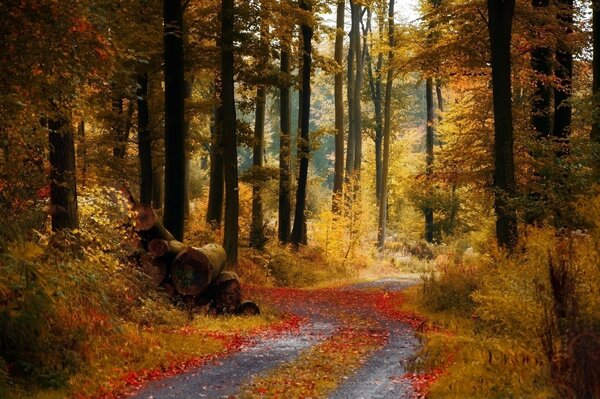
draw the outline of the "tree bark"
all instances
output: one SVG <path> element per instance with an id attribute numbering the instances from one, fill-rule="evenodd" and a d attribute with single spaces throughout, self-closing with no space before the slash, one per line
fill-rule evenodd
<path id="1" fill-rule="evenodd" d="M 79 152 L 77 156 L 82 164 L 81 169 L 81 185 L 85 188 L 87 181 L 87 148 L 86 133 L 86 128 L 84 120 L 81 120 L 78 126 L 78 136 L 80 141 L 80 145 L 78 147 Z"/>
<path id="2" fill-rule="evenodd" d="M 164 206 L 164 225 L 178 240 L 182 240 L 184 231 L 185 187 L 185 162 L 186 158 L 185 143 L 185 122 L 184 118 L 185 92 L 183 46 L 183 12 L 180 0 L 164 0 L 164 65 L 165 87 L 165 183 Z"/>
<path id="3" fill-rule="evenodd" d="M 355 42 L 354 24 L 351 22 L 351 29 L 349 33 L 349 43 L 347 59 L 347 92 L 348 114 L 348 131 L 346 155 L 345 164 L 346 182 L 350 182 L 354 174 L 354 158 L 355 150 L 354 127 L 355 122 L 354 103 L 354 90 L 355 86 L 354 83 L 355 50 L 354 42 Z M 351 21 L 354 17 L 354 8 L 352 0 L 350 3 L 351 13 Z M 347 191 L 349 190 L 349 186 L 347 186 Z"/>
<path id="4" fill-rule="evenodd" d="M 345 0 L 338 0 L 336 14 L 336 34 L 334 58 L 338 69 L 335 75 L 334 91 L 335 111 L 335 165 L 332 208 L 334 213 L 338 213 L 340 209 L 340 203 L 343 197 L 344 152 L 344 130 L 345 126 L 344 119 L 343 88 L 343 40 L 344 34 Z"/>
<path id="5" fill-rule="evenodd" d="M 45 121 L 49 136 L 50 188 L 50 203 L 52 226 L 52 230 L 56 231 L 64 229 L 77 229 L 79 225 L 78 212 L 74 134 L 69 120 L 64 117 L 59 117 Z"/>
<path id="6" fill-rule="evenodd" d="M 433 170 L 434 150 L 434 113 L 433 90 L 433 79 L 429 76 L 426 80 L 426 104 L 427 110 L 426 133 L 426 174 L 429 184 L 432 183 L 431 178 Z M 430 205 L 424 209 L 425 221 L 425 238 L 427 242 L 432 242 L 434 234 L 434 219 L 433 210 Z"/>
<path id="7" fill-rule="evenodd" d="M 308 171 L 309 153 L 310 149 L 309 142 L 309 125 L 311 93 L 311 84 L 310 79 L 312 64 L 312 45 L 313 27 L 307 22 L 303 22 L 301 28 L 303 43 L 302 86 L 301 108 L 302 110 L 300 136 L 298 146 L 301 152 L 298 182 L 294 223 L 291 235 L 291 243 L 296 247 L 306 242 L 306 223 L 305 214 Z M 301 0 L 300 7 L 304 10 L 311 11 L 311 4 L 306 0 Z"/>
<path id="8" fill-rule="evenodd" d="M 593 109 L 594 115 L 591 133 L 591 138 L 594 143 L 600 144 L 600 0 L 592 0 L 592 19 L 593 41 L 593 80 L 592 84 L 593 104 Z M 600 177 L 600 161 L 596 166 L 597 177 Z"/>
<path id="9" fill-rule="evenodd" d="M 378 248 L 382 253 L 385 249 L 387 217 L 388 180 L 389 170 L 390 145 L 391 125 L 391 103 L 394 73 L 393 64 L 395 40 L 394 33 L 395 29 L 394 18 L 394 8 L 395 0 L 389 0 L 388 19 L 388 40 L 390 49 L 388 53 L 388 68 L 386 80 L 386 86 L 384 108 L 383 152 L 382 167 L 382 186 L 381 197 L 379 202 L 378 233 Z"/>
<path id="10" fill-rule="evenodd" d="M 534 130 L 538 137 L 546 138 L 550 137 L 552 130 L 552 91 L 550 81 L 552 74 L 552 67 L 553 63 L 552 54 L 552 49 L 548 47 L 538 46 L 531 51 L 531 64 L 533 71 L 536 75 L 535 80 L 535 89 L 533 94 L 531 103 L 532 123 Z M 532 0 L 532 5 L 541 12 L 545 12 L 549 5 L 549 0 Z M 543 39 L 544 31 L 537 33 L 538 38 Z"/>
<path id="11" fill-rule="evenodd" d="M 291 149 L 290 86 L 290 70 L 289 43 L 283 43 L 282 47 L 280 63 L 280 70 L 283 76 L 283 81 L 280 88 L 280 142 L 279 165 L 280 169 L 279 173 L 279 196 L 278 219 L 278 230 L 279 242 L 286 243 L 290 242 L 291 224 L 291 172 L 290 167 Z"/>
<path id="12" fill-rule="evenodd" d="M 137 97 L 138 119 L 138 150 L 140 165 L 140 202 L 144 204 L 150 205 L 152 200 L 153 180 L 152 155 L 152 149 L 149 122 L 148 91 L 148 79 L 147 74 L 140 74 L 137 79 Z"/>
<path id="13" fill-rule="evenodd" d="M 510 50 L 513 14 L 514 14 L 515 0 L 488 0 L 489 34 L 490 38 L 493 96 L 494 120 L 494 162 L 495 166 L 494 183 L 496 189 L 494 203 L 495 211 L 497 216 L 496 227 L 496 234 L 499 245 L 510 250 L 516 245 L 518 236 L 516 210 L 511 202 L 515 193 L 515 176 L 513 146 L 513 134 L 511 88 L 511 54 Z"/>
<path id="14" fill-rule="evenodd" d="M 383 103 L 382 90 L 382 79 L 383 53 L 379 50 L 375 67 L 373 72 L 372 57 L 370 49 L 366 54 L 367 67 L 368 71 L 370 95 L 374 107 L 375 125 L 375 136 L 374 140 L 375 148 L 375 175 L 376 197 L 378 202 L 381 198 L 382 182 L 382 155 L 383 133 L 383 116 L 382 107 Z M 371 31 L 371 12 L 369 9 L 367 19 L 367 27 L 364 33 L 365 38 Z M 379 37 L 383 38 L 383 29 L 384 19 L 382 15 L 379 19 Z"/>
<path id="15" fill-rule="evenodd" d="M 223 109 L 221 104 L 216 104 L 214 111 L 214 126 L 211 130 L 210 159 L 210 172 L 209 193 L 206 220 L 206 222 L 214 228 L 219 228 L 221 224 L 222 220 L 224 189 L 223 149 Z M 215 87 L 219 87 L 220 83 L 215 83 Z"/>
<path id="16" fill-rule="evenodd" d="M 353 110 L 354 114 L 353 137 L 355 141 L 354 148 L 354 173 L 356 177 L 357 188 L 359 185 L 360 175 L 362 160 L 362 108 L 361 110 L 362 100 L 361 96 L 362 90 L 364 57 L 366 53 L 366 48 L 361 45 L 361 35 L 360 24 L 362 17 L 362 8 L 360 4 L 353 3 L 353 8 L 352 21 L 354 36 L 355 34 L 354 47 L 356 66 L 354 84 Z"/>
<path id="17" fill-rule="evenodd" d="M 266 87 L 262 85 L 257 88 L 256 99 L 255 127 L 254 132 L 253 161 L 253 167 L 257 173 L 263 169 L 264 149 L 264 132 L 265 114 L 266 92 Z M 262 182 L 258 181 L 253 183 L 252 210 L 252 217 L 250 237 L 250 246 L 257 249 L 262 249 L 266 240 L 264 233 L 264 219 L 262 201 L 261 188 Z"/>
<path id="18" fill-rule="evenodd" d="M 574 16 L 573 0 L 559 0 L 560 9 L 557 18 L 563 27 L 565 37 L 560 38 L 556 54 L 556 60 L 557 66 L 555 72 L 556 77 L 559 81 L 560 87 L 554 89 L 554 115 L 553 134 L 554 138 L 565 140 L 569 137 L 571 131 L 572 111 L 572 106 L 570 102 L 572 87 L 573 65 L 573 56 L 568 38 L 568 34 L 572 33 Z"/>
<path id="19" fill-rule="evenodd" d="M 224 248 L 227 255 L 227 261 L 230 266 L 236 266 L 238 253 L 238 229 L 239 199 L 237 153 L 236 136 L 236 115 L 234 91 L 234 68 L 233 47 L 234 25 L 234 0 L 222 0 L 221 63 L 221 75 L 222 79 L 221 90 L 221 102 L 223 109 L 223 134 L 224 156 L 225 202 Z"/>

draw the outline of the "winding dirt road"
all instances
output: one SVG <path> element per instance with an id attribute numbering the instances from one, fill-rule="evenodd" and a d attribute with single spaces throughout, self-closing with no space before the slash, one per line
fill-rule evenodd
<path id="1" fill-rule="evenodd" d="M 312 397 L 292 392 L 287 388 L 309 381 L 311 387 L 319 384 L 319 378 L 328 372 L 328 365 L 316 362 L 309 376 L 278 376 L 278 370 L 295 370 L 292 365 L 316 347 L 318 352 L 324 342 L 343 344 L 349 333 L 359 337 L 366 332 L 371 336 L 381 337 L 374 346 L 362 352 L 358 347 L 356 352 L 365 353 L 345 375 L 341 375 L 332 389 L 321 390 L 318 396 L 340 399 L 411 398 L 413 394 L 411 381 L 404 377 L 406 363 L 414 354 L 418 345 L 411 323 L 415 324 L 412 318 L 398 310 L 402 300 L 401 290 L 416 283 L 414 279 L 389 278 L 342 288 L 330 289 L 304 290 L 249 287 L 246 291 L 248 297 L 256 298 L 259 303 L 268 304 L 284 312 L 300 316 L 304 321 L 298 329 L 274 335 L 257 336 L 237 352 L 189 372 L 148 383 L 132 397 L 146 399 L 179 398 L 234 398 L 277 397 L 281 398 Z M 361 347 L 360 338 L 351 345 Z M 266 382 L 262 381 L 265 376 L 271 376 Z"/>

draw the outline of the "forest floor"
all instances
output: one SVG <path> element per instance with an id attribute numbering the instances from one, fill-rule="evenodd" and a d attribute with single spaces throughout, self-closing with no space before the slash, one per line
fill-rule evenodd
<path id="1" fill-rule="evenodd" d="M 237 351 L 182 374 L 150 382 L 137 391 L 132 397 L 145 399 L 174 398 L 259 398 L 263 397 L 398 398 L 410 398 L 420 396 L 415 390 L 414 376 L 406 371 L 407 365 L 419 346 L 414 332 L 421 322 L 419 318 L 402 310 L 403 290 L 418 283 L 418 277 L 393 277 L 343 287 L 310 289 L 272 288 L 245 286 L 245 295 L 266 306 L 299 319 L 289 330 L 264 333 L 253 337 Z"/>

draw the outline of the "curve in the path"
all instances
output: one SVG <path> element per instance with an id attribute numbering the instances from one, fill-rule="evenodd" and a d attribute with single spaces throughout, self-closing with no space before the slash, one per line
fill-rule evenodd
<path id="1" fill-rule="evenodd" d="M 264 374 L 282 364 L 293 360 L 303 351 L 321 342 L 333 334 L 343 322 L 336 305 L 327 300 L 318 292 L 296 291 L 294 300 L 286 300 L 270 304 L 282 310 L 308 318 L 308 322 L 298 330 L 286 332 L 277 336 L 266 335 L 257 337 L 238 352 L 183 374 L 151 382 L 134 394 L 132 398 L 143 399 L 231 398 L 239 393 L 241 387 L 251 382 L 253 377 Z M 356 309 L 349 310 L 368 318 L 380 328 L 385 329 L 389 335 L 387 343 L 380 349 L 374 352 L 359 370 L 345 379 L 330 397 L 334 399 L 385 399 L 410 398 L 414 394 L 409 380 L 402 378 L 406 363 L 415 352 L 417 347 L 417 342 L 409 325 L 396 320 L 380 317 L 363 304 L 357 304 Z M 373 282 L 363 283 L 340 289 L 340 293 L 345 292 L 349 294 L 368 291 L 385 292 L 397 292 L 416 282 L 414 280 L 398 279 L 384 279 Z M 301 303 L 310 294 L 315 296 L 312 304 Z M 347 306 L 342 311 L 348 312 Z"/>

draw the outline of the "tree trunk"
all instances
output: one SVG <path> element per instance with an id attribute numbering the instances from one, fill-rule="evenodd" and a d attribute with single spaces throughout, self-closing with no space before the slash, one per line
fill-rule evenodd
<path id="1" fill-rule="evenodd" d="M 344 121 L 343 86 L 344 77 L 343 76 L 343 48 L 345 5 L 345 0 L 338 0 L 337 5 L 335 51 L 334 58 L 338 69 L 335 75 L 334 93 L 335 105 L 335 167 L 333 193 L 332 209 L 334 213 L 338 213 L 340 209 L 340 205 L 343 195 L 344 152 L 344 130 L 345 126 Z"/>
<path id="2" fill-rule="evenodd" d="M 79 225 L 78 214 L 74 136 L 70 122 L 66 117 L 59 117 L 46 121 L 49 136 L 50 188 L 50 204 L 52 224 L 52 230 L 55 231 L 65 229 L 77 229 Z"/>
<path id="3" fill-rule="evenodd" d="M 354 103 L 354 91 L 355 85 L 353 84 L 355 80 L 354 76 L 355 56 L 355 46 L 354 44 L 355 40 L 354 25 L 352 22 L 349 34 L 349 43 L 347 59 L 347 92 L 348 114 L 348 133 L 345 166 L 346 182 L 350 182 L 354 174 L 354 158 L 355 150 L 354 127 L 355 122 Z M 350 6 L 352 14 L 351 19 L 352 21 L 354 17 L 354 8 L 352 0 Z M 348 185 L 346 191 L 350 190 Z"/>
<path id="4" fill-rule="evenodd" d="M 383 152 L 382 167 L 382 186 L 381 197 L 379 202 L 378 233 L 378 248 L 382 253 L 385 249 L 385 242 L 386 236 L 388 185 L 391 124 L 391 103 L 394 71 L 393 68 L 393 61 L 395 41 L 394 32 L 395 28 L 394 19 L 394 8 L 395 0 L 389 0 L 388 21 L 389 50 L 388 55 L 388 68 L 386 80 L 386 86 L 384 108 Z"/>
<path id="5" fill-rule="evenodd" d="M 185 162 L 186 158 L 185 143 L 185 122 L 184 117 L 185 93 L 183 45 L 183 12 L 180 0 L 164 0 L 164 65 L 165 87 L 165 180 L 164 213 L 163 219 L 166 228 L 179 240 L 183 240 L 184 226 L 185 190 Z"/>
<path id="6" fill-rule="evenodd" d="M 490 38 L 493 94 L 494 122 L 494 155 L 495 167 L 494 184 L 496 190 L 494 204 L 497 217 L 496 226 L 496 234 L 499 245 L 510 250 L 516 245 L 518 236 L 516 210 L 511 202 L 515 193 L 515 176 L 513 146 L 513 134 L 511 88 L 511 55 L 510 51 L 512 24 L 515 4 L 515 0 L 488 0 L 489 34 Z"/>
<path id="7" fill-rule="evenodd" d="M 84 120 L 81 120 L 78 126 L 78 136 L 80 141 L 80 145 L 78 147 L 79 152 L 77 156 L 82 164 L 81 169 L 81 184 L 84 188 L 86 186 L 87 178 L 87 148 L 86 135 L 85 133 L 86 129 Z"/>
<path id="8" fill-rule="evenodd" d="M 593 104 L 593 111 L 594 115 L 591 133 L 591 139 L 595 144 L 600 145 L 600 0 L 593 0 L 592 5 L 593 9 L 592 14 L 593 44 L 593 80 L 592 84 Z M 600 163 L 597 159 L 596 164 L 596 177 L 600 179 Z"/>
<path id="9" fill-rule="evenodd" d="M 538 46 L 533 49 L 531 53 L 531 66 L 536 76 L 535 85 L 535 89 L 532 98 L 531 108 L 532 118 L 532 125 L 538 137 L 546 138 L 550 137 L 552 130 L 552 115 L 551 111 L 552 103 L 552 91 L 550 81 L 552 74 L 552 67 L 553 63 L 552 54 L 552 49 L 548 47 Z M 533 0 L 532 5 L 541 12 L 545 12 L 549 5 L 549 0 Z M 538 39 L 543 40 L 544 29 L 537 33 Z"/>
<path id="10" fill-rule="evenodd" d="M 177 255 L 171 266 L 171 277 L 177 292 L 183 295 L 197 295 L 203 292 L 211 283 L 215 281 L 224 268 L 227 262 L 225 251 L 219 244 L 209 244 L 200 248 L 186 247 Z"/>
<path id="11" fill-rule="evenodd" d="M 573 0 L 559 0 L 559 4 L 561 8 L 558 15 L 558 19 L 563 27 L 565 36 L 559 40 L 558 47 L 556 53 L 556 61 L 557 65 L 555 74 L 561 86 L 554 89 L 554 115 L 553 134 L 554 138 L 564 140 L 568 138 L 571 130 L 572 112 L 572 106 L 570 102 L 572 87 L 573 65 L 573 55 L 571 51 L 568 36 L 573 31 L 573 21 L 574 17 Z"/>
<path id="12" fill-rule="evenodd" d="M 113 155 L 115 158 L 122 159 L 125 157 L 125 145 L 123 135 L 124 137 L 123 110 L 123 99 L 120 95 L 116 93 L 116 87 L 113 87 L 114 95 L 112 102 L 112 128 L 114 136 Z"/>
<path id="13" fill-rule="evenodd" d="M 354 150 L 354 173 L 356 176 L 356 184 L 359 185 L 361 165 L 362 161 L 362 112 L 361 107 L 362 103 L 361 99 L 363 76 L 364 57 L 366 53 L 364 46 L 361 46 L 361 35 L 360 24 L 362 17 L 362 8 L 360 4 L 353 3 L 353 8 L 352 21 L 354 36 L 355 34 L 354 47 L 356 66 L 354 84 L 353 110 L 354 114 L 353 137 L 355 141 Z"/>
<path id="14" fill-rule="evenodd" d="M 280 69 L 284 80 L 281 85 L 280 92 L 280 142 L 279 165 L 280 169 L 279 182 L 278 232 L 279 241 L 283 243 L 288 243 L 290 239 L 291 221 L 291 167 L 290 163 L 291 153 L 291 123 L 290 112 L 291 108 L 290 99 L 290 72 L 289 43 L 285 43 L 282 47 L 280 65 Z"/>
<path id="15" fill-rule="evenodd" d="M 265 114 L 266 88 L 262 85 L 257 88 L 256 99 L 255 127 L 254 132 L 253 161 L 253 168 L 259 175 L 263 167 L 264 151 L 264 132 Z M 262 181 L 255 181 L 253 185 L 252 208 L 252 219 L 250 237 L 250 246 L 257 249 L 262 249 L 266 240 L 264 233 L 264 220 L 261 190 Z"/>
<path id="16" fill-rule="evenodd" d="M 162 210 L 163 205 L 164 201 L 164 169 L 162 159 L 156 160 L 154 156 L 152 160 L 155 160 L 158 165 L 153 165 L 152 180 L 152 204 L 153 208 L 158 210 Z"/>
<path id="17" fill-rule="evenodd" d="M 214 117 L 215 121 L 214 126 L 211 130 L 210 161 L 210 173 L 209 194 L 206 219 L 206 222 L 214 228 L 219 228 L 221 224 L 223 207 L 224 185 L 223 152 L 223 109 L 221 105 L 217 104 L 214 111 Z M 215 83 L 215 87 L 219 87 L 221 83 Z"/>
<path id="18" fill-rule="evenodd" d="M 291 242 L 296 247 L 306 242 L 306 223 L 305 214 L 308 171 L 309 153 L 310 149 L 309 142 L 309 127 L 311 92 L 311 82 L 310 82 L 312 63 L 312 43 L 313 29 L 311 25 L 303 23 L 301 28 L 303 43 L 302 84 L 302 88 L 301 107 L 302 111 L 300 132 L 301 136 L 298 145 L 301 153 L 296 201 L 294 224 L 291 235 Z M 301 0 L 300 5 L 303 10 L 311 11 L 311 4 L 305 0 Z"/>
<path id="19" fill-rule="evenodd" d="M 234 70 L 233 47 L 234 25 L 234 0 L 222 0 L 221 63 L 221 75 L 222 79 L 221 90 L 221 102 L 223 109 L 223 133 L 224 155 L 225 201 L 224 249 L 227 255 L 227 261 L 230 266 L 237 266 L 239 198 L 236 135 L 236 114 L 234 94 Z"/>
<path id="20" fill-rule="evenodd" d="M 382 155 L 383 133 L 383 120 L 382 105 L 383 101 L 382 94 L 382 77 L 383 53 L 378 50 L 377 61 L 374 72 L 373 69 L 371 51 L 366 51 L 366 57 L 369 81 L 370 96 L 374 106 L 375 126 L 374 128 L 375 132 L 374 145 L 375 143 L 375 176 L 376 196 L 378 203 L 381 197 L 382 181 Z M 367 19 L 367 27 L 364 33 L 365 38 L 371 31 L 371 12 L 369 9 Z M 382 14 L 379 19 L 378 29 L 380 38 L 383 38 L 383 29 L 384 19 Z"/>
<path id="21" fill-rule="evenodd" d="M 429 76 L 426 80 L 426 104 L 427 110 L 426 133 L 426 174 L 429 185 L 433 183 L 431 178 L 433 170 L 434 150 L 434 113 L 433 90 L 433 79 Z M 434 233 L 434 222 L 433 209 L 429 205 L 424 208 L 425 222 L 425 238 L 427 242 L 432 242 Z"/>
<path id="22" fill-rule="evenodd" d="M 148 90 L 148 81 L 147 74 L 138 75 L 137 82 L 137 97 L 138 119 L 138 151 L 140 163 L 140 203 L 151 205 L 153 185 L 152 148 L 149 123 Z"/>

